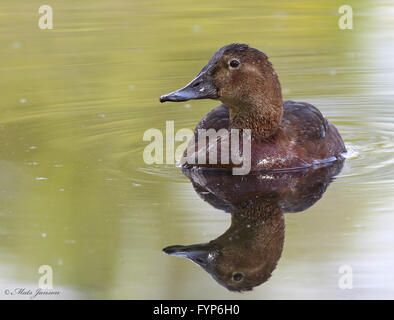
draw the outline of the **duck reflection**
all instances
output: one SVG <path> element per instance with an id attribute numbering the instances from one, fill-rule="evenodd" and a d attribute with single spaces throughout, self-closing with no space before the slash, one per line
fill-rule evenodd
<path id="1" fill-rule="evenodd" d="M 329 165 L 299 171 L 262 173 L 244 176 L 235 176 L 225 173 L 220 174 L 211 172 L 191 169 L 184 169 L 184 173 L 191 181 L 195 190 L 201 198 L 216 208 L 231 213 L 231 225 L 227 231 L 217 238 L 207 243 L 189 245 L 185 246 L 178 245 L 166 247 L 162 250 L 168 254 L 189 259 L 197 264 L 210 274 L 220 284 L 232 291 L 243 291 L 250 290 L 268 280 L 275 269 L 282 252 L 284 242 L 285 228 L 284 213 L 304 211 L 320 199 L 335 175 L 341 171 L 344 162 L 336 162 Z"/>

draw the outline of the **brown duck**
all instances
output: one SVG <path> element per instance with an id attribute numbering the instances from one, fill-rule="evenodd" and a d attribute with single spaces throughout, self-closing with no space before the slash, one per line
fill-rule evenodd
<path id="1" fill-rule="evenodd" d="M 320 111 L 312 105 L 304 102 L 282 101 L 281 87 L 278 77 L 266 55 L 260 51 L 243 44 L 230 44 L 219 49 L 191 82 L 183 88 L 160 97 L 160 102 L 171 101 L 185 101 L 193 99 L 212 99 L 219 100 L 223 103 L 209 112 L 198 124 L 195 131 L 195 140 L 199 129 L 228 129 L 251 130 L 251 171 L 307 167 L 320 163 L 336 161 L 343 158 L 343 154 L 346 150 L 343 140 L 334 125 L 324 118 Z M 233 167 L 234 163 L 223 163 L 219 155 L 217 163 L 197 164 L 197 160 L 183 162 L 186 167 L 195 166 L 199 167 L 226 168 Z M 199 151 L 197 143 L 189 144 L 187 151 L 192 153 L 191 159 L 196 159 L 199 152 L 209 152 L 209 147 Z M 218 140 L 218 151 L 220 156 L 220 140 Z"/>
<path id="2" fill-rule="evenodd" d="M 340 160 L 335 162 L 289 172 L 278 171 L 272 172 L 262 172 L 241 176 L 235 176 L 230 173 L 217 174 L 210 171 L 198 170 L 184 168 L 183 172 L 191 181 L 195 190 L 203 200 L 218 209 L 231 213 L 231 225 L 227 231 L 218 237 L 206 243 L 187 245 L 175 245 L 164 248 L 163 251 L 168 254 L 189 259 L 204 269 L 220 284 L 232 291 L 247 291 L 267 281 L 271 276 L 277 265 L 282 253 L 285 237 L 285 226 L 284 213 L 301 212 L 314 205 L 322 196 L 333 179 L 341 170 L 344 162 Z"/>

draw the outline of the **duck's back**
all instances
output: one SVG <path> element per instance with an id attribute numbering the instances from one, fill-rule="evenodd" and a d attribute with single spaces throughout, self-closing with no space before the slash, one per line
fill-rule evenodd
<path id="1" fill-rule="evenodd" d="M 284 111 L 281 126 L 287 130 L 287 134 L 297 140 L 297 142 L 301 143 L 308 141 L 318 140 L 324 138 L 328 132 L 328 122 L 317 108 L 310 104 L 303 102 L 297 102 L 289 100 L 284 102 L 283 107 Z"/>
<path id="2" fill-rule="evenodd" d="M 295 166 L 306 164 L 314 164 L 322 162 L 331 161 L 341 158 L 346 149 L 343 141 L 335 126 L 330 123 L 321 113 L 317 108 L 310 104 L 303 102 L 289 101 L 284 101 L 284 112 L 280 128 L 273 138 L 274 144 L 279 145 L 287 145 L 288 149 L 287 160 Z"/>
<path id="3" fill-rule="evenodd" d="M 251 170 L 296 168 L 303 167 L 322 162 L 332 161 L 340 157 L 346 150 L 344 143 L 336 128 L 328 121 L 323 116 L 319 110 L 309 103 L 290 101 L 284 101 L 283 107 L 284 111 L 281 123 L 274 135 L 268 138 L 253 138 L 251 148 Z M 223 103 L 206 114 L 196 127 L 195 134 L 197 139 L 198 129 L 213 129 L 217 131 L 221 129 L 229 129 L 229 110 Z M 212 165 L 208 164 L 204 165 L 197 165 L 204 167 L 221 167 L 226 168 L 232 165 L 220 165 L 220 144 L 219 142 L 218 157 L 218 164 Z"/>

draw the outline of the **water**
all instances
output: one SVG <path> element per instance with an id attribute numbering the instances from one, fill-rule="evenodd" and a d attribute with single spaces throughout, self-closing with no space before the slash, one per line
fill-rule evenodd
<path id="1" fill-rule="evenodd" d="M 0 5 L 0 83 L 2 90 L 0 101 L 0 259 L 0 298 L 7 298 L 3 290 L 17 288 L 37 288 L 41 264 L 53 267 L 53 285 L 65 298 L 144 299 L 216 298 L 229 299 L 320 298 L 394 298 L 393 253 L 394 112 L 393 105 L 394 59 L 393 6 L 387 1 L 360 1 L 354 4 L 354 29 L 340 31 L 338 24 L 340 1 L 305 1 L 296 5 L 291 1 L 276 1 L 270 4 L 259 1 L 214 1 L 185 4 L 180 1 L 121 1 L 101 2 L 53 1 L 54 30 L 41 30 L 37 27 L 39 0 L 21 3 L 5 0 Z M 315 104 L 339 129 L 350 152 L 343 169 L 318 202 L 303 212 L 286 214 L 283 251 L 271 278 L 266 282 L 243 294 L 231 292 L 219 285 L 201 268 L 187 260 L 165 255 L 161 251 L 165 246 L 208 242 L 224 233 L 230 224 L 231 216 L 203 201 L 195 191 L 189 179 L 174 164 L 148 165 L 143 162 L 142 153 L 147 143 L 142 140 L 143 133 L 150 128 L 165 129 L 165 120 L 175 120 L 175 129 L 192 127 L 218 102 L 212 101 L 160 104 L 157 97 L 187 84 L 218 48 L 232 42 L 244 42 L 262 50 L 269 56 L 280 78 L 285 99 L 306 101 Z M 343 290 L 338 287 L 342 265 L 352 266 L 353 274 L 353 290 Z"/>

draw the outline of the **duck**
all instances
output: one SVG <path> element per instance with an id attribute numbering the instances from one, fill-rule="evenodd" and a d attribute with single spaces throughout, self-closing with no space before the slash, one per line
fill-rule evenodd
<path id="1" fill-rule="evenodd" d="M 263 171 L 243 176 L 233 175 L 229 172 L 216 173 L 212 170 L 195 170 L 191 168 L 182 168 L 183 173 L 189 178 L 196 193 L 207 203 L 216 209 L 229 213 L 231 217 L 231 223 L 228 229 L 222 234 L 208 242 L 186 245 L 171 245 L 162 249 L 165 254 L 190 260 L 212 276 L 217 283 L 230 291 L 241 292 L 249 291 L 269 280 L 277 267 L 285 244 L 285 214 L 295 214 L 306 210 L 311 207 L 321 199 L 329 186 L 341 171 L 345 162 L 342 160 L 290 172 L 278 171 L 267 172 Z"/>
<path id="2" fill-rule="evenodd" d="M 219 100 L 221 104 L 207 113 L 195 127 L 194 135 L 185 151 L 181 164 L 185 167 L 220 169 L 229 169 L 240 164 L 233 161 L 224 161 L 220 156 L 223 137 L 219 136 L 217 140 L 201 146 L 197 143 L 199 133 L 203 130 L 236 130 L 240 133 L 249 132 L 249 140 L 242 140 L 239 149 L 246 141 L 250 141 L 250 171 L 269 170 L 281 170 L 303 168 L 323 163 L 336 161 L 344 158 L 346 149 L 343 139 L 334 125 L 326 119 L 316 107 L 309 103 L 282 99 L 282 91 L 278 76 L 266 54 L 246 44 L 233 43 L 222 47 L 215 53 L 197 75 L 185 87 L 170 93 L 160 96 L 160 102 L 181 102 L 190 100 L 205 99 Z M 213 147 L 220 154 L 215 161 L 199 162 L 198 154 L 205 153 L 208 159 Z"/>
<path id="3" fill-rule="evenodd" d="M 251 290 L 255 287 L 267 282 L 276 268 L 282 254 L 285 235 L 285 220 L 282 212 L 274 200 L 266 200 L 257 208 L 239 210 L 231 215 L 231 226 L 221 235 L 206 243 L 187 245 L 175 245 L 164 248 L 163 252 L 169 255 L 189 259 L 211 275 L 216 282 L 230 291 L 242 292 Z M 252 214 L 248 214 L 251 210 Z"/>

